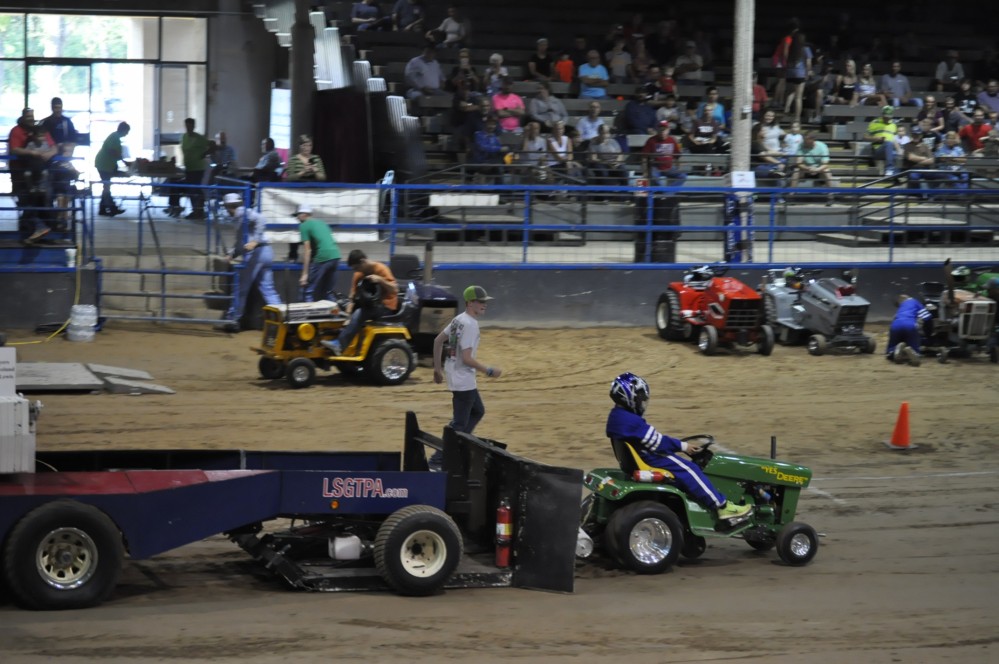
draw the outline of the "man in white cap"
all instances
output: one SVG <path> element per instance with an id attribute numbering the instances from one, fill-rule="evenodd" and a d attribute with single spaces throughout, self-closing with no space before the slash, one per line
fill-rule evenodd
<path id="1" fill-rule="evenodd" d="M 335 276 L 341 253 L 328 224 L 320 220 L 312 218 L 312 208 L 304 204 L 298 206 L 297 211 L 292 215 L 298 219 L 304 255 L 299 283 L 302 289 L 303 301 L 310 302 L 333 297 Z"/>
<path id="2" fill-rule="evenodd" d="M 241 329 L 240 323 L 252 288 L 258 288 L 266 304 L 273 305 L 282 304 L 282 300 L 276 290 L 271 266 L 273 262 L 273 249 L 264 236 L 266 219 L 255 210 L 244 208 L 241 195 L 234 193 L 224 195 L 223 204 L 230 218 L 239 219 L 243 222 L 238 225 L 234 247 L 229 253 L 230 261 L 242 257 L 244 266 L 242 272 L 238 276 L 238 291 L 233 297 L 232 303 L 225 316 L 225 321 L 220 327 L 226 331 L 237 332 Z"/>
<path id="3" fill-rule="evenodd" d="M 485 414 L 484 405 L 477 389 L 477 371 L 491 378 L 498 378 L 503 373 L 500 368 L 483 364 L 476 359 L 480 336 L 478 318 L 486 312 L 487 301 L 492 299 L 480 285 L 467 286 L 463 294 L 466 305 L 465 311 L 454 318 L 436 337 L 434 343 L 434 382 L 439 384 L 444 381 L 446 371 L 442 367 L 442 350 L 446 340 L 448 344 L 446 364 L 447 385 L 452 394 L 453 417 L 449 425 L 457 432 L 471 433 Z M 430 459 L 431 468 L 439 468 L 442 458 L 440 452 L 436 452 Z"/>

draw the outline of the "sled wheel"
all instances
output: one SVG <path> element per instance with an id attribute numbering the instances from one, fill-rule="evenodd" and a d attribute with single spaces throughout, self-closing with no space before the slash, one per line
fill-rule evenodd
<path id="1" fill-rule="evenodd" d="M 640 574 L 657 574 L 665 571 L 675 564 L 684 546 L 683 527 L 675 514 L 667 507 L 657 502 L 647 500 L 632 503 L 621 508 L 613 514 L 607 525 L 607 538 L 612 541 L 617 560 L 624 566 Z"/>
<path id="2" fill-rule="evenodd" d="M 773 351 L 775 343 L 775 337 L 773 329 L 770 325 L 765 324 L 761 327 L 760 336 L 757 343 L 759 353 L 764 356 L 770 356 Z"/>
<path id="3" fill-rule="evenodd" d="M 827 350 L 827 341 L 825 336 L 821 334 L 814 334 L 809 337 L 807 345 L 807 349 L 810 354 L 816 356 L 822 355 Z"/>
<path id="4" fill-rule="evenodd" d="M 705 538 L 688 532 L 684 537 L 684 545 L 681 554 L 685 559 L 692 560 L 699 558 L 706 550 L 706 542 Z"/>
<path id="5" fill-rule="evenodd" d="M 776 544 L 778 555 L 784 563 L 794 566 L 803 566 L 812 560 L 817 552 L 818 546 L 818 535 L 810 525 L 798 522 L 792 522 L 782 528 L 777 537 Z"/>
<path id="6" fill-rule="evenodd" d="M 397 385 L 403 383 L 412 372 L 415 366 L 415 357 L 412 349 L 406 341 L 399 339 L 390 339 L 379 344 L 375 347 L 367 362 L 366 371 L 377 384 L 386 385 Z"/>
<path id="7" fill-rule="evenodd" d="M 400 594 L 414 596 L 426 596 L 439 591 L 457 568 L 462 554 L 462 541 L 460 532 L 451 517 L 438 509 L 427 505 L 412 505 L 393 512 L 380 526 L 374 542 L 374 559 L 377 570 L 386 583 Z"/>
<path id="8" fill-rule="evenodd" d="M 291 387 L 296 389 L 308 387 L 313 384 L 316 374 L 316 366 L 309 358 L 295 358 L 288 363 L 285 377 Z"/>
<path id="9" fill-rule="evenodd" d="M 657 305 L 656 314 L 656 323 L 659 336 L 664 339 L 672 341 L 682 341 L 688 337 L 689 332 L 681 315 L 679 297 L 675 291 L 670 290 L 660 295 Z"/>
<path id="10" fill-rule="evenodd" d="M 285 370 L 284 364 L 280 361 L 272 357 L 264 356 L 260 358 L 258 365 L 259 372 L 262 378 L 270 380 L 281 378 L 284 374 Z"/>
<path id="11" fill-rule="evenodd" d="M 866 354 L 873 354 L 877 348 L 877 344 L 876 340 L 872 337 L 867 337 L 861 350 Z"/>
<path id="12" fill-rule="evenodd" d="M 706 325 L 701 328 L 700 335 L 698 339 L 698 347 L 701 353 L 707 356 L 713 355 L 717 348 L 719 339 L 717 329 L 710 325 Z"/>
<path id="13" fill-rule="evenodd" d="M 112 520 L 96 507 L 68 500 L 62 500 L 42 505 L 25 515 L 11 531 L 3 551 L 3 576 L 10 591 L 19 604 L 31 609 L 42 610 L 78 609 L 94 606 L 106 600 L 112 593 L 120 575 L 123 561 L 123 547 L 120 532 Z"/>

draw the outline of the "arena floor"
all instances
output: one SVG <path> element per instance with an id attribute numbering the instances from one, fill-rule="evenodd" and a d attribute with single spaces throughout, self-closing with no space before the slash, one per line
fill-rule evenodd
<path id="1" fill-rule="evenodd" d="M 999 660 L 999 633 L 995 626 L 999 587 L 996 414 L 999 404 L 999 368 L 982 358 L 914 367 L 892 365 L 878 354 L 812 357 L 802 348 L 778 347 L 771 357 L 735 353 L 703 358 L 693 346 L 662 342 L 651 328 L 507 329 L 492 327 L 487 313 L 479 357 L 505 370 L 501 379 L 480 382 L 487 411 L 478 433 L 508 443 L 514 452 L 540 461 L 586 469 L 614 463 L 603 429 L 611 377 L 627 369 L 645 375 L 653 389 L 649 419 L 672 434 L 712 433 L 727 450 L 766 456 L 771 435 L 777 436 L 779 456 L 812 467 L 815 477 L 797 516 L 824 534 L 817 558 L 804 568 L 788 568 L 736 541 L 711 542 L 703 558 L 658 577 L 641 577 L 593 564 L 579 565 L 574 595 L 515 590 L 455 590 L 430 598 L 401 598 L 388 593 L 318 594 L 295 592 L 262 577 L 245 554 L 220 536 L 147 561 L 127 562 L 121 585 L 107 605 L 84 611 L 34 614 L 0 602 L 0 659 L 6 663 L 119 661 L 148 662 L 198 661 L 281 662 L 434 660 L 488 662 L 592 661 L 608 657 L 632 662 L 889 663 L 986 662 Z M 145 370 L 176 395 L 44 394 L 37 444 L 44 449 L 129 448 L 400 449 L 405 410 L 416 411 L 425 430 L 438 431 L 449 419 L 450 397 L 423 365 L 399 388 L 373 388 L 330 375 L 304 392 L 257 379 L 252 331 L 229 337 L 197 329 L 148 329 L 111 326 L 90 343 L 53 342 L 17 347 L 21 361 L 91 362 Z M 895 453 L 885 448 L 902 401 L 910 403 L 913 451 Z M 883 350 L 886 330 L 874 328 Z"/>

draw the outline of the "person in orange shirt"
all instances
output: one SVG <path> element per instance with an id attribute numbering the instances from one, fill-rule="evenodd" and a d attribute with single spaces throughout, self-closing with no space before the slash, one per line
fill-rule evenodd
<path id="1" fill-rule="evenodd" d="M 344 349 L 348 348 L 364 322 L 368 320 L 375 320 L 396 311 L 398 307 L 398 288 L 396 280 L 390 269 L 385 264 L 368 259 L 362 250 L 354 249 L 348 256 L 347 263 L 354 271 L 350 293 L 351 302 L 347 308 L 347 313 L 351 314 L 350 321 L 343 327 L 336 340 L 325 340 L 320 343 L 337 356 L 343 355 Z"/>

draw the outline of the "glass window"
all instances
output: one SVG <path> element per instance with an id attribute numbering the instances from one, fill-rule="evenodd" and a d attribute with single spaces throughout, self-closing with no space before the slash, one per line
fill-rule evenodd
<path id="1" fill-rule="evenodd" d="M 0 57 L 7 58 L 24 58 L 24 14 L 0 14 Z"/>
<path id="2" fill-rule="evenodd" d="M 28 18 L 27 53 L 29 57 L 102 59 L 156 59 L 158 52 L 157 18 L 113 16 L 93 16 L 41 14 L 30 14 Z"/>
<path id="3" fill-rule="evenodd" d="M 207 20 L 200 18 L 162 18 L 163 45 L 161 57 L 162 61 L 185 62 L 197 62 L 207 60 Z"/>
<path id="4" fill-rule="evenodd" d="M 25 70 L 23 61 L 0 61 L 0 130 L 3 134 L 0 139 L 5 140 L 8 132 L 16 123 L 25 104 L 25 97 L 24 82 Z"/>

